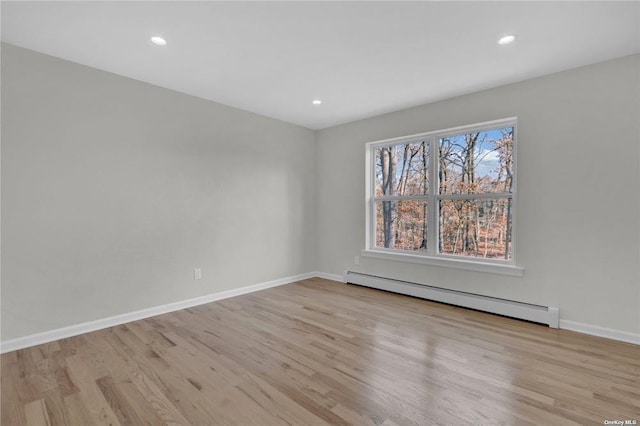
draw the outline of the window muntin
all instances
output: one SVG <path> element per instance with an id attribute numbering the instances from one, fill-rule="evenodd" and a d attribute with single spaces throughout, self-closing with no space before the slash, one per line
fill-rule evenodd
<path id="1" fill-rule="evenodd" d="M 516 119 L 509 119 L 445 131 L 435 132 L 405 138 L 370 144 L 372 165 L 371 170 L 373 183 L 369 205 L 371 219 L 369 229 L 369 248 L 379 250 L 428 256 L 464 258 L 501 263 L 513 263 L 513 223 L 515 184 L 515 145 Z"/>

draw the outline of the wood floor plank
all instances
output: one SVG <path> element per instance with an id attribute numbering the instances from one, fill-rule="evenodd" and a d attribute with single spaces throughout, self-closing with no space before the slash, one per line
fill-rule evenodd
<path id="1" fill-rule="evenodd" d="M 106 425 L 121 425 L 115 414 L 112 410 L 96 383 L 96 379 L 102 376 L 91 369 L 94 365 L 88 362 L 77 354 L 67 357 L 67 364 L 69 367 L 70 378 L 80 391 L 78 394 L 83 404 L 87 409 L 93 424 Z"/>
<path id="2" fill-rule="evenodd" d="M 640 420 L 640 346 L 594 337 L 390 293 L 316 278 L 151 318 L 2 355 L 1 425 L 145 425 L 321 425 L 325 424 L 388 425 L 488 424 L 493 425 L 546 425 L 603 424 L 603 420 Z"/>
<path id="3" fill-rule="evenodd" d="M 136 394 L 142 396 L 146 402 L 150 405 L 162 421 L 158 424 L 179 425 L 184 425 L 190 423 L 171 402 L 163 392 L 157 382 L 145 374 L 144 368 L 140 366 L 141 361 L 136 353 L 132 350 L 127 351 L 128 347 L 119 341 L 112 347 L 107 340 L 103 338 L 96 343 L 100 345 L 103 353 L 111 354 L 108 358 L 110 375 L 124 381 L 130 381 L 135 388 Z M 142 356 L 160 357 L 159 355 L 151 350 Z M 130 328 L 131 324 L 126 327 Z"/>
<path id="4" fill-rule="evenodd" d="M 155 425 L 162 424 L 163 421 L 159 414 L 145 399 L 136 388 L 130 380 L 116 383 L 109 375 L 98 379 L 96 382 L 122 425 Z"/>
<path id="5" fill-rule="evenodd" d="M 64 402 L 66 407 L 67 407 L 69 424 L 72 425 L 84 425 L 97 424 L 91 419 L 91 415 L 88 409 L 84 404 L 78 393 L 75 393 L 64 398 Z"/>
<path id="6" fill-rule="evenodd" d="M 3 354 L 0 358 L 1 389 L 0 394 L 2 401 L 0 409 L 0 424 L 8 424 L 21 426 L 27 424 L 24 405 L 39 399 L 31 397 L 25 398 L 24 388 L 32 389 L 25 381 L 25 376 L 20 369 L 18 359 L 19 356 L 25 356 L 20 351 Z M 26 393 L 31 396 L 35 391 L 39 397 L 39 392 L 36 388 Z"/>
<path id="7" fill-rule="evenodd" d="M 45 401 L 42 399 L 38 400 L 27 403 L 24 407 L 26 418 L 27 424 L 37 426 L 51 426 L 52 424 L 49 417 L 46 406 Z"/>

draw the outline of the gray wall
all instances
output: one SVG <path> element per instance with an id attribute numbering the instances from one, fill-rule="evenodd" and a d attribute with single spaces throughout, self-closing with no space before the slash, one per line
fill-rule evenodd
<path id="1" fill-rule="evenodd" d="M 636 333 L 640 331 L 639 235 L 640 129 L 640 56 L 633 56 L 364 120 L 316 132 L 5 44 L 2 52 L 2 341 L 8 339 L 314 270 L 337 274 L 346 269 L 562 308 L 561 319 Z M 352 261 L 364 246 L 364 146 L 370 141 L 511 116 L 519 116 L 517 259 L 527 269 L 523 278 L 364 258 L 357 267 Z M 192 280 L 193 267 L 203 268 L 203 280 Z"/>
<path id="2" fill-rule="evenodd" d="M 15 47 L 2 44 L 2 340 L 12 338 L 306 272 L 315 269 L 315 139 L 310 130 Z M 191 269 L 201 266 L 204 279 L 194 282 Z"/>
<path id="3" fill-rule="evenodd" d="M 561 307 L 561 319 L 636 333 L 640 332 L 639 232 L 640 56 L 636 55 L 456 98 L 323 130 L 317 134 L 318 270 L 337 274 L 345 269 L 537 304 Z M 518 163 L 517 260 L 526 269 L 524 278 L 518 278 L 367 258 L 361 258 L 361 265 L 354 265 L 354 256 L 359 255 L 365 244 L 365 142 L 502 118 L 519 117 Z"/>

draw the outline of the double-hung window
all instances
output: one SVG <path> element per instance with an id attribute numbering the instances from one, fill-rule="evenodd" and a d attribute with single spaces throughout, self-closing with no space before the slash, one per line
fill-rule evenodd
<path id="1" fill-rule="evenodd" d="M 523 270 L 514 266 L 514 231 L 516 183 L 515 164 L 516 118 L 490 122 L 375 142 L 367 143 L 367 246 L 362 255 L 504 273 L 521 276 Z"/>

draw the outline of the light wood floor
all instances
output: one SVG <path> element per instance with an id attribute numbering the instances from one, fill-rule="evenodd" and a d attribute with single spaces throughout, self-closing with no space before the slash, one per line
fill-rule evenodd
<path id="1" fill-rule="evenodd" d="M 567 425 L 574 424 L 603 424 L 604 420 L 640 419 L 640 347 L 374 290 L 317 279 L 312 279 L 2 355 L 2 425 L 47 424 L 89 425 L 93 424 L 274 425 L 354 424 L 358 425 L 505 424 Z"/>

